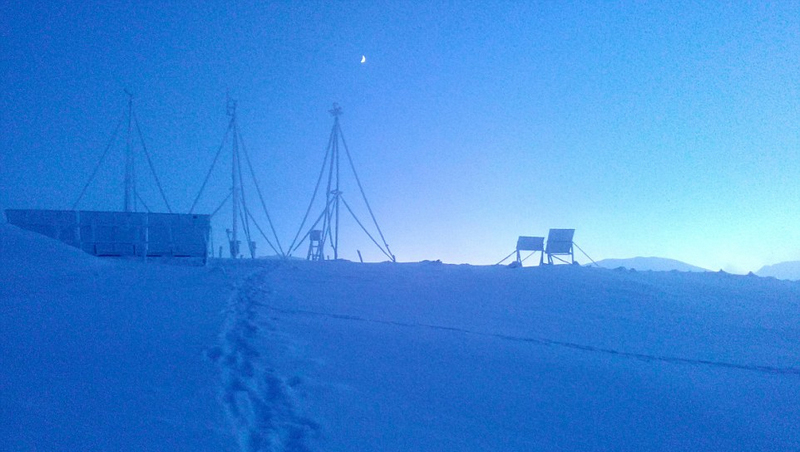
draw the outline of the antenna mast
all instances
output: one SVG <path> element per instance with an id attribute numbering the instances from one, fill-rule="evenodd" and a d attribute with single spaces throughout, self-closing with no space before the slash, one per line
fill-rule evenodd
<path id="1" fill-rule="evenodd" d="M 173 213 L 170 205 L 166 198 L 164 191 L 156 172 L 155 167 L 146 146 L 139 122 L 133 109 L 132 94 L 126 88 L 124 92 L 129 96 L 127 110 L 123 112 L 101 157 L 72 207 L 73 211 L 77 208 L 80 202 L 104 161 L 109 151 L 115 143 L 123 123 L 127 118 L 127 134 L 124 153 L 124 189 L 123 212 L 136 212 L 139 202 L 150 213 L 150 209 L 137 191 L 135 164 L 136 156 L 134 150 L 135 138 L 138 138 L 139 144 L 167 211 Z M 137 137 L 132 136 L 135 128 Z"/>
<path id="2" fill-rule="evenodd" d="M 212 217 L 231 199 L 232 206 L 231 215 L 231 228 L 226 230 L 229 246 L 230 258 L 241 258 L 240 252 L 239 227 L 241 226 L 251 258 L 255 258 L 256 252 L 256 243 L 253 239 L 253 232 L 250 226 L 255 226 L 267 244 L 278 255 L 284 258 L 284 254 L 268 211 L 251 162 L 248 151 L 238 129 L 237 101 L 227 98 L 227 114 L 230 118 L 225 134 L 206 176 L 189 212 L 193 212 L 203 192 L 221 153 L 229 138 L 232 140 L 231 173 L 231 189 L 227 196 L 212 213 Z M 242 162 L 245 163 L 256 191 L 274 239 L 274 244 L 259 225 L 248 207 L 245 196 L 242 169 Z"/>
<path id="3" fill-rule="evenodd" d="M 363 231 L 384 255 L 394 262 L 396 257 L 392 254 L 368 202 L 342 133 L 339 121 L 342 110 L 335 102 L 332 109 L 328 111 L 334 118 L 334 123 L 330 135 L 325 157 L 312 198 L 298 232 L 289 248 L 289 255 L 298 249 L 305 239 L 309 238 L 309 249 L 307 255 L 307 260 L 324 261 L 325 242 L 329 242 L 333 252 L 333 259 L 339 259 L 340 207 L 343 205 Z M 382 245 L 373 236 L 355 214 L 344 197 L 340 185 L 340 140 L 343 146 L 348 164 L 358 186 L 362 198 L 380 238 Z M 324 176 L 327 171 L 326 202 L 323 211 L 305 235 L 300 238 L 302 232 L 312 208 Z M 321 228 L 317 229 L 318 224 Z"/>
<path id="4" fill-rule="evenodd" d="M 229 240 L 230 254 L 233 259 L 239 256 L 240 241 L 238 239 L 238 218 L 240 210 L 241 182 L 239 178 L 238 130 L 236 122 L 236 100 L 229 99 L 227 105 L 227 113 L 231 118 L 231 126 L 233 130 L 232 155 L 232 227 Z"/>
<path id="5" fill-rule="evenodd" d="M 124 197 L 124 212 L 136 212 L 135 185 L 135 163 L 133 149 L 131 140 L 132 134 L 132 101 L 133 95 L 125 88 L 125 93 L 129 96 L 127 122 L 127 133 L 125 154 Z"/>
<path id="6" fill-rule="evenodd" d="M 340 209 L 340 201 L 342 193 L 340 189 L 339 140 L 339 116 L 343 113 L 341 108 L 335 102 L 333 107 L 329 112 L 334 118 L 334 124 L 332 129 L 331 148 L 331 165 L 329 173 L 328 186 L 326 201 L 325 221 L 323 224 L 323 229 L 332 240 L 331 244 L 334 254 L 334 260 L 338 259 L 339 241 Z"/>

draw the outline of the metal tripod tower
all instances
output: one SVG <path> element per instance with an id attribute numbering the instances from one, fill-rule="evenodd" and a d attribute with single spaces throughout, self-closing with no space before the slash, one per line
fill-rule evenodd
<path id="1" fill-rule="evenodd" d="M 137 141 L 145 158 L 162 200 L 168 212 L 173 213 L 167 199 L 146 146 L 133 103 L 133 95 L 126 89 L 124 93 L 128 96 L 128 104 L 123 114 L 120 118 L 104 151 L 75 202 L 72 206 L 72 210 L 76 210 L 79 204 L 116 141 L 123 122 L 127 127 L 127 132 L 125 140 L 124 159 L 124 196 L 122 204 L 124 212 L 137 212 L 140 204 L 150 213 L 150 210 L 137 189 L 136 168 L 136 157 L 135 146 Z"/>
<path id="2" fill-rule="evenodd" d="M 318 248 L 318 255 L 312 260 L 321 260 L 326 237 L 331 241 L 331 245 L 334 255 L 334 260 L 338 259 L 339 243 L 340 207 L 341 197 L 340 180 L 339 138 L 340 132 L 339 117 L 342 113 L 342 109 L 335 103 L 333 108 L 329 111 L 334 118 L 334 124 L 331 132 L 330 145 L 331 158 L 328 173 L 328 177 L 326 195 L 326 204 L 323 221 L 321 242 Z"/>
<path id="3" fill-rule="evenodd" d="M 325 260 L 324 250 L 328 244 L 333 252 L 333 260 L 340 259 L 340 223 L 342 207 L 352 216 L 363 231 L 386 257 L 395 262 L 395 257 L 392 253 L 376 220 L 365 194 L 342 133 L 339 120 L 343 110 L 335 102 L 332 109 L 328 111 L 334 118 L 334 123 L 331 130 L 325 157 L 310 204 L 304 218 L 292 244 L 289 248 L 290 255 L 300 246 L 305 239 L 309 238 L 308 260 Z M 344 149 L 347 160 L 369 214 L 381 240 L 382 244 L 377 241 L 355 214 L 345 199 L 341 187 L 341 149 Z M 323 211 L 302 239 L 298 240 L 312 208 L 322 181 L 327 172 L 327 178 L 325 204 Z"/>
<path id="4" fill-rule="evenodd" d="M 135 163 L 131 137 L 132 126 L 133 98 L 131 93 L 126 90 L 124 91 L 129 97 L 127 115 L 127 133 L 125 153 L 125 167 L 124 186 L 125 190 L 123 211 L 128 212 L 132 212 L 136 211 L 136 191 L 135 168 Z"/>
<path id="5" fill-rule="evenodd" d="M 230 119 L 222 142 L 215 156 L 198 194 L 193 203 L 189 213 L 193 212 L 207 184 L 222 151 L 226 144 L 229 137 L 232 139 L 231 154 L 230 190 L 227 196 L 212 213 L 212 217 L 231 199 L 231 228 L 226 230 L 229 247 L 230 258 L 241 258 L 241 241 L 239 235 L 240 230 L 244 233 L 250 257 L 255 259 L 256 249 L 256 242 L 252 239 L 251 226 L 255 226 L 270 248 L 274 250 L 277 255 L 284 256 L 283 250 L 278 239 L 261 191 L 248 153 L 238 127 L 237 104 L 235 100 L 228 99 L 226 109 Z M 256 221 L 247 205 L 243 181 L 242 166 L 243 160 L 248 167 L 251 181 L 255 188 L 265 215 L 270 227 L 275 243 L 270 240 Z"/>
<path id="6" fill-rule="evenodd" d="M 232 224 L 229 236 L 229 247 L 230 255 L 233 259 L 239 256 L 240 242 L 238 239 L 238 219 L 240 212 L 240 202 L 243 196 L 241 185 L 238 144 L 238 129 L 236 113 L 236 101 L 228 99 L 227 114 L 230 118 L 230 127 L 233 133 L 232 152 L 231 178 L 232 208 Z M 254 258 L 255 252 L 254 244 L 250 244 L 251 258 Z M 248 242 L 251 242 L 248 236 Z"/>

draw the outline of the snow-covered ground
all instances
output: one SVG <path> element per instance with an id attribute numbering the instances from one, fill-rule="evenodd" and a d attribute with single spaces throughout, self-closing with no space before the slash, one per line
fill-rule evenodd
<path id="1" fill-rule="evenodd" d="M 800 283 L 721 273 L 642 272 L 565 266 L 524 268 L 459 266 L 424 262 L 405 264 L 310 263 L 303 261 L 214 262 L 203 268 L 98 260 L 52 241 L 3 225 L 0 231 L 0 341 L 0 450 L 385 451 L 673 450 L 800 450 Z"/>
<path id="2" fill-rule="evenodd" d="M 98 259 L 50 239 L 0 223 L 0 451 L 235 451 L 229 428 L 218 401 L 219 373 L 205 352 L 216 344 L 225 318 L 225 301 L 232 292 L 231 278 L 218 268 L 166 266 Z"/>

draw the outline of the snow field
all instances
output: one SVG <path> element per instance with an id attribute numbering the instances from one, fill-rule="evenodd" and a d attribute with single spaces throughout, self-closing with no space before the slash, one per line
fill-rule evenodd
<path id="1" fill-rule="evenodd" d="M 720 273 L 641 272 L 566 266 L 518 269 L 434 264 L 363 264 L 336 262 L 212 260 L 206 268 L 96 259 L 49 239 L 0 224 L 0 451 L 173 451 L 523 451 L 800 450 L 800 283 Z"/>
<path id="2" fill-rule="evenodd" d="M 306 396 L 296 399 L 295 409 L 313 418 L 320 431 L 304 445 L 314 450 L 342 451 L 459 450 L 796 450 L 800 445 L 800 375 L 798 350 L 800 305 L 797 284 L 759 278 L 725 275 L 615 271 L 569 267 L 517 269 L 426 264 L 363 265 L 340 262 L 322 265 L 302 262 L 282 265 L 252 281 L 271 293 L 255 307 L 258 317 L 271 325 L 260 346 L 277 375 L 304 382 L 294 390 Z"/>

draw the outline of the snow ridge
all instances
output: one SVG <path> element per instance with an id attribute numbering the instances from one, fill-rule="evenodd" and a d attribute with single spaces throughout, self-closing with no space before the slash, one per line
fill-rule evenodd
<path id="1" fill-rule="evenodd" d="M 312 452 L 309 441 L 319 428 L 316 422 L 298 415 L 295 402 L 295 386 L 300 383 L 297 378 L 284 379 L 269 366 L 267 357 L 259 351 L 260 325 L 270 326 L 264 319 L 259 319 L 256 310 L 257 298 L 271 295 L 268 289 L 257 287 L 256 281 L 280 266 L 280 263 L 274 263 L 269 268 L 257 272 L 245 279 L 241 286 L 235 290 L 230 303 L 227 321 L 222 333 L 222 342 L 218 358 L 222 374 L 222 399 L 242 452 Z"/>
<path id="2" fill-rule="evenodd" d="M 324 317 L 339 320 L 382 324 L 412 328 L 422 328 L 495 338 L 505 340 L 549 346 L 553 346 L 595 353 L 599 353 L 641 360 L 647 362 L 655 361 L 676 364 L 700 365 L 704 366 L 740 370 L 777 375 L 787 375 L 800 377 L 800 368 L 794 367 L 780 367 L 751 364 L 744 364 L 720 361 L 650 354 L 631 352 L 545 338 L 518 336 L 487 332 L 483 332 L 448 326 L 373 319 L 355 316 L 294 309 L 290 310 L 261 305 L 265 309 L 286 314 L 302 315 L 318 317 Z"/>

